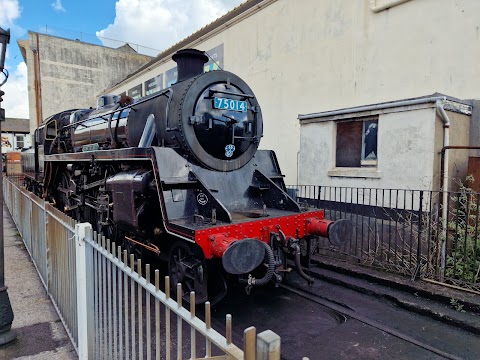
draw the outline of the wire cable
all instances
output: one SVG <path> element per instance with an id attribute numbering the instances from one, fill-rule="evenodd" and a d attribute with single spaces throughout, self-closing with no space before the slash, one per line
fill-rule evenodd
<path id="1" fill-rule="evenodd" d="M 7 69 L 5 67 L 1 72 L 4 74 L 5 78 L 1 83 L 0 81 L 0 87 L 4 85 L 8 79 L 9 75 L 9 73 Z"/>

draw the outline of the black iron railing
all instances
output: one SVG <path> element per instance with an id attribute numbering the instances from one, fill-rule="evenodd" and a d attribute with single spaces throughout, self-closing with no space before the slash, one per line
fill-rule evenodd
<path id="1" fill-rule="evenodd" d="M 344 218 L 351 220 L 354 225 L 354 231 L 351 241 L 339 247 L 332 247 L 326 238 L 318 241 L 317 252 L 322 255 L 328 256 L 408 275 L 413 278 L 422 277 L 480 291 L 480 240 L 479 235 L 480 195 L 463 186 L 458 192 L 426 191 L 420 190 L 361 188 L 304 185 L 287 187 L 290 195 L 305 206 L 325 209 L 325 218 L 333 220 Z"/>

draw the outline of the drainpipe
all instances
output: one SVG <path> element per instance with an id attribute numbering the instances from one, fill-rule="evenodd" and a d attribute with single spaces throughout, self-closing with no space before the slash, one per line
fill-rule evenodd
<path id="1" fill-rule="evenodd" d="M 297 161 L 296 178 L 296 184 L 298 187 L 299 183 L 299 159 L 300 151 L 301 150 L 297 151 Z M 301 145 L 300 143 L 300 147 L 301 149 Z"/>
<path id="2" fill-rule="evenodd" d="M 37 120 L 38 124 L 37 128 L 42 123 L 43 119 L 42 89 L 41 74 L 41 69 L 39 47 L 39 36 L 37 32 L 36 37 L 36 53 L 38 72 L 38 96 L 39 116 L 40 116 Z"/>
<path id="3" fill-rule="evenodd" d="M 35 99 L 36 121 L 36 127 L 39 127 L 43 120 L 42 107 L 41 81 L 40 68 L 39 43 L 39 39 L 38 34 L 34 34 L 35 36 L 35 45 L 31 45 L 30 49 L 33 53 L 33 58 L 34 64 L 33 68 L 34 72 L 34 87 Z"/>
<path id="4" fill-rule="evenodd" d="M 443 147 L 444 153 L 442 165 L 443 169 L 443 175 L 442 179 L 441 188 L 443 192 L 442 201 L 442 226 L 445 231 L 445 233 L 447 236 L 447 215 L 449 180 L 449 170 L 448 166 L 449 160 L 449 154 L 448 150 L 449 144 L 449 133 L 450 121 L 443 107 L 443 100 L 436 100 L 436 108 L 439 115 L 444 124 L 444 134 Z M 444 273 L 446 265 L 446 236 L 445 237 L 442 242 L 441 253 L 441 279 L 443 280 Z M 442 99 L 446 101 L 446 98 Z"/>

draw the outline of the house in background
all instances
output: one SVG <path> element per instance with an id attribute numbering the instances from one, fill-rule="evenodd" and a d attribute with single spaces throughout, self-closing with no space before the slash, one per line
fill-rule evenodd
<path id="1" fill-rule="evenodd" d="M 458 181 L 464 181 L 468 172 L 469 158 L 472 165 L 477 157 L 477 151 L 468 148 L 480 145 L 479 117 L 476 111 L 480 102 L 468 100 L 460 100 L 439 94 L 429 96 L 315 113 L 299 116 L 300 127 L 299 184 L 360 188 L 426 190 L 437 190 L 441 189 L 458 190 Z"/>
<path id="2" fill-rule="evenodd" d="M 6 154 L 4 153 L 15 151 L 20 151 L 24 148 L 27 148 L 31 146 L 31 138 L 29 134 L 28 136 L 30 130 L 29 119 L 11 118 L 6 118 L 5 122 L 1 123 L 1 139 L 2 153 Z"/>

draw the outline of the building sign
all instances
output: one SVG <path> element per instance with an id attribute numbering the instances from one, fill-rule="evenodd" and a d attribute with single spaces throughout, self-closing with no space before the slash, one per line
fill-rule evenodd
<path id="1" fill-rule="evenodd" d="M 140 84 L 128 90 L 128 95 L 132 97 L 135 101 L 136 100 L 142 97 L 142 85 Z"/>
<path id="2" fill-rule="evenodd" d="M 208 54 L 209 60 L 204 66 L 204 71 L 206 72 L 214 70 L 218 70 L 223 69 L 224 63 L 224 45 L 222 44 L 206 52 Z"/>
<path id="3" fill-rule="evenodd" d="M 145 87 L 145 95 L 149 95 L 157 92 L 176 83 L 178 78 L 178 72 L 176 66 L 157 76 L 153 78 L 148 80 L 144 83 Z M 206 52 L 208 55 L 208 62 L 204 66 L 204 72 L 223 69 L 224 63 L 224 44 L 221 44 Z M 138 87 L 138 86 L 129 90 L 128 94 L 136 99 L 136 97 L 131 94 L 132 91 Z M 165 80 L 165 88 L 164 85 L 164 78 Z"/>
<path id="4" fill-rule="evenodd" d="M 146 81 L 144 85 L 145 87 L 145 93 L 146 95 L 150 95 L 155 93 L 163 89 L 163 73 L 159 75 Z"/>
<path id="5" fill-rule="evenodd" d="M 165 76 L 166 86 L 169 87 L 173 84 L 176 83 L 178 75 L 177 68 L 178 67 L 175 67 L 165 72 Z"/>
<path id="6" fill-rule="evenodd" d="M 14 139 L 13 134 L 7 133 L 2 133 L 1 136 L 1 144 L 2 152 L 7 152 L 15 150 L 13 148 Z"/>

